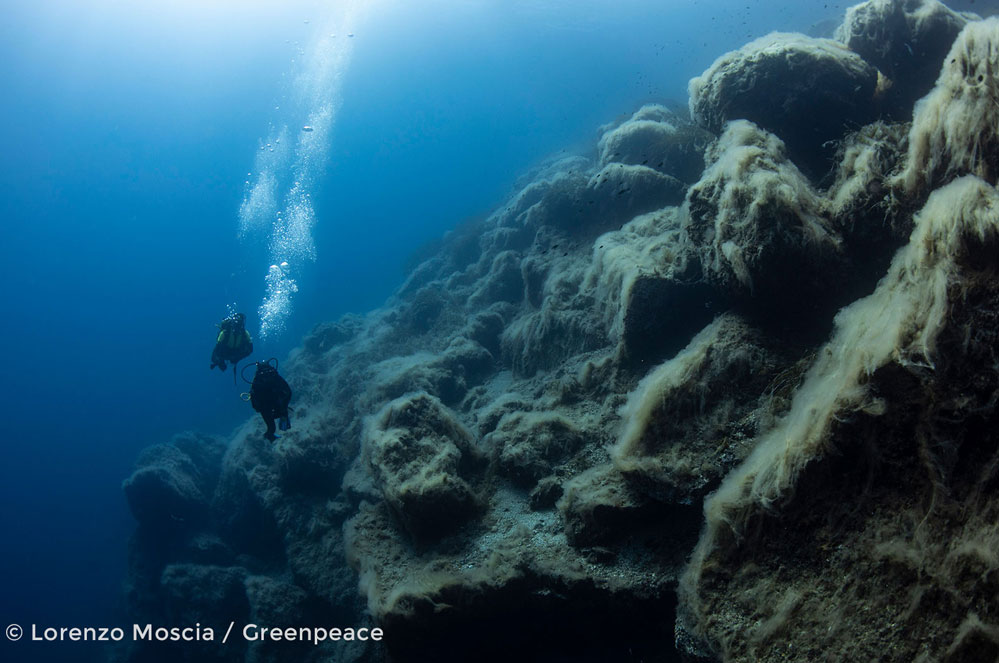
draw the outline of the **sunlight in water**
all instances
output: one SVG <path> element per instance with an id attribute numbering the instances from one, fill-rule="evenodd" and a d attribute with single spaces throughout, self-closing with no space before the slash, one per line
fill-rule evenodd
<path id="1" fill-rule="evenodd" d="M 281 113 L 265 139 L 260 141 L 253 172 L 248 177 L 243 201 L 239 211 L 239 237 L 244 242 L 259 241 L 266 235 L 269 268 L 265 277 L 265 294 L 258 311 L 261 322 L 259 336 L 264 339 L 281 333 L 292 310 L 293 295 L 297 292 L 302 265 L 317 259 L 313 233 L 317 220 L 312 201 L 312 193 L 327 162 L 338 108 L 341 102 L 342 81 L 351 59 L 355 39 L 342 37 L 354 32 L 362 8 L 371 4 L 357 1 L 343 5 L 338 15 L 318 23 L 313 41 L 295 61 L 301 68 L 294 79 L 293 100 L 274 109 Z"/>

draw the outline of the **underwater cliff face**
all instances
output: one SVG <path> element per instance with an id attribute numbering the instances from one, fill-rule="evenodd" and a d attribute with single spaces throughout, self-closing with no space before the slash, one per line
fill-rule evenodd
<path id="1" fill-rule="evenodd" d="M 690 110 L 651 104 L 604 128 L 592 156 L 552 160 L 490 217 L 451 232 L 380 310 L 319 325 L 281 367 L 295 391 L 292 430 L 270 445 L 253 419 L 227 440 L 189 434 L 145 451 L 123 490 L 139 526 L 131 544 L 126 602 L 136 622 L 241 621 L 286 626 L 380 626 L 384 643 L 252 643 L 213 651 L 214 660 L 394 661 L 527 659 L 739 661 L 891 660 L 994 661 L 999 653 L 996 516 L 999 272 L 999 20 L 955 13 L 934 0 L 870 0 L 848 10 L 834 40 L 777 32 L 722 56 L 690 85 Z M 121 651 L 123 661 L 202 660 L 189 648 L 166 642 Z"/>

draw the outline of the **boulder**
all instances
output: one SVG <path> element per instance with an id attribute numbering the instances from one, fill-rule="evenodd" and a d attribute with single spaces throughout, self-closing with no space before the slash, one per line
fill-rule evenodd
<path id="1" fill-rule="evenodd" d="M 479 458 L 471 434 L 439 400 L 426 393 L 418 393 L 391 401 L 372 419 L 366 430 L 362 452 L 367 461 L 367 466 L 385 500 L 408 532 L 418 539 L 439 537 L 464 523 L 479 507 L 475 492 L 469 481 Z"/>
<path id="2" fill-rule="evenodd" d="M 148 448 L 141 454 L 135 472 L 121 485 L 133 515 L 139 523 L 154 528 L 165 528 L 170 530 L 195 528 L 205 521 L 212 492 L 218 477 L 224 444 L 217 438 L 187 433 L 176 437 L 169 443 Z"/>
<path id="3" fill-rule="evenodd" d="M 883 112 L 893 119 L 907 122 L 911 117 L 914 103 L 930 91 L 937 77 L 945 57 L 957 35 L 968 22 L 967 17 L 954 11 L 936 0 L 869 0 L 849 8 L 843 22 L 836 31 L 835 37 L 878 69 L 891 81 L 881 98 Z"/>
<path id="4" fill-rule="evenodd" d="M 638 110 L 631 118 L 603 134 L 598 143 L 601 165 L 606 166 L 612 163 L 646 166 L 688 184 L 695 182 L 704 168 L 703 151 L 713 137 L 710 133 L 694 124 L 686 117 L 659 105 L 647 105 Z"/>
<path id="5" fill-rule="evenodd" d="M 756 433 L 781 413 L 782 397 L 794 389 L 800 373 L 783 353 L 776 351 L 759 330 L 754 329 L 738 316 L 728 313 L 720 316 L 697 335 L 685 349 L 650 372 L 630 395 L 622 413 L 625 426 L 612 452 L 615 468 L 642 492 L 668 503 L 697 504 L 708 489 L 716 486 L 730 469 L 749 454 Z"/>
<path id="6" fill-rule="evenodd" d="M 709 69 L 689 82 L 690 107 L 691 117 L 700 125 L 717 134 L 722 132 L 727 122 L 741 119 L 748 120 L 775 134 L 787 145 L 791 159 L 810 175 L 818 177 L 829 170 L 833 147 L 828 143 L 841 139 L 849 130 L 877 119 L 876 93 L 878 85 L 878 70 L 837 41 L 813 38 L 794 33 L 772 33 L 718 58 Z"/>
<path id="7" fill-rule="evenodd" d="M 495 431 L 483 440 L 484 445 L 494 447 L 500 472 L 515 482 L 529 488 L 543 478 L 551 474 L 556 467 L 584 444 L 585 437 L 575 424 L 559 414 L 539 414 L 518 412 L 506 416 L 500 421 Z"/>
<path id="8" fill-rule="evenodd" d="M 781 308 L 791 314 L 795 305 L 827 297 L 830 285 L 836 282 L 842 270 L 841 238 L 827 217 L 826 203 L 798 168 L 788 159 L 784 144 L 778 137 L 745 120 L 728 123 L 723 134 L 707 151 L 708 167 L 700 181 L 692 187 L 687 197 L 681 237 L 685 248 L 698 262 L 704 280 L 727 298 L 736 299 L 767 310 L 769 315 Z"/>
<path id="9" fill-rule="evenodd" d="M 929 191 L 963 175 L 972 174 L 994 185 L 999 177 L 999 16 L 980 21 L 969 23 L 953 43 L 933 90 L 916 104 L 909 140 L 908 154 L 904 169 L 896 181 L 906 193 L 919 195 L 922 199 Z"/>

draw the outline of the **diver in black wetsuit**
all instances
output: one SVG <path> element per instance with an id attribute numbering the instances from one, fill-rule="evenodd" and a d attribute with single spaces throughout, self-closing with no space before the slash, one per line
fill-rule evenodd
<path id="1" fill-rule="evenodd" d="M 264 437 L 273 442 L 277 437 L 275 433 L 275 419 L 279 420 L 281 431 L 290 429 L 290 422 L 288 407 L 292 394 L 290 387 L 286 381 L 279 375 L 275 365 L 271 365 L 269 361 L 277 361 L 272 359 L 267 362 L 256 362 L 256 371 L 250 387 L 250 402 L 254 410 L 260 413 L 266 424 L 267 428 Z"/>

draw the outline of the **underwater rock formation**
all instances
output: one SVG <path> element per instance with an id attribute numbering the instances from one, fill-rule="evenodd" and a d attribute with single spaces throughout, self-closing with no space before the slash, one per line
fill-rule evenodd
<path id="1" fill-rule="evenodd" d="M 477 497 L 466 479 L 476 462 L 477 451 L 472 445 L 472 437 L 439 400 L 425 393 L 419 393 L 389 402 L 371 421 L 364 439 L 362 453 L 367 469 L 387 504 L 414 537 L 437 536 L 462 524 L 477 508 Z"/>
<path id="2" fill-rule="evenodd" d="M 121 652 L 121 661 L 496 661 L 514 656 L 580 660 L 792 661 L 841 660 L 932 661 L 994 660 L 999 652 L 996 593 L 999 443 L 999 209 L 996 81 L 999 21 L 960 16 L 928 0 L 896 3 L 873 0 L 850 10 L 840 35 L 855 34 L 859 55 L 832 41 L 774 34 L 726 56 L 690 85 L 696 126 L 679 111 L 653 104 L 601 132 L 594 161 L 578 156 L 545 164 L 492 216 L 449 233 L 381 309 L 318 326 L 282 367 L 295 391 L 294 427 L 272 446 L 251 419 L 227 441 L 187 434 L 145 452 L 123 490 L 137 521 L 124 597 L 133 619 L 171 625 L 184 619 L 265 621 L 277 626 L 382 626 L 384 643 L 249 643 L 222 650 L 140 642 Z M 938 43 L 937 26 L 965 21 L 927 94 L 924 76 L 932 58 L 894 64 L 891 112 L 875 98 L 877 57 L 891 58 L 900 40 Z M 859 52 L 868 34 L 886 35 L 882 51 Z"/>
<path id="3" fill-rule="evenodd" d="M 909 152 L 906 167 L 898 179 L 908 194 L 927 191 L 957 176 L 971 173 L 995 185 L 999 173 L 999 18 L 994 17 L 966 25 L 954 42 L 947 56 L 934 89 L 916 105 L 909 137 Z"/>
<path id="4" fill-rule="evenodd" d="M 497 470 L 513 482 L 531 488 L 542 479 L 551 475 L 558 464 L 584 445 L 586 439 L 572 422 L 559 414 L 544 414 L 513 412 L 503 416 L 494 429 L 483 441 L 487 448 L 494 449 L 498 455 Z"/>
<path id="5" fill-rule="evenodd" d="M 137 470 L 121 485 L 130 509 L 137 521 L 144 526 L 155 529 L 187 528 L 196 524 L 204 515 L 208 508 L 210 497 L 218 480 L 218 468 L 225 448 L 222 440 L 193 433 L 175 436 L 169 444 L 155 445 L 144 450 L 137 462 Z"/>
<path id="6" fill-rule="evenodd" d="M 713 137 L 710 133 L 689 121 L 686 116 L 660 105 L 647 105 L 638 111 L 628 120 L 605 132 L 597 143 L 601 165 L 616 163 L 647 166 L 689 184 L 696 182 L 704 168 L 703 150 Z"/>
<path id="7" fill-rule="evenodd" d="M 956 36 L 968 22 L 968 18 L 950 9 L 936 0 L 869 0 L 847 10 L 845 20 L 837 30 L 835 37 L 877 68 L 890 82 L 881 97 L 882 110 L 889 116 L 902 121 L 910 119 L 914 102 L 925 95 L 933 86 L 945 56 Z"/>
<path id="8" fill-rule="evenodd" d="M 737 463 L 744 459 L 752 448 L 750 444 L 756 433 L 772 423 L 783 411 L 802 369 L 784 348 L 772 347 L 765 336 L 734 314 L 728 313 L 720 316 L 697 335 L 685 349 L 647 374 L 630 395 L 622 411 L 624 427 L 612 453 L 615 466 L 634 485 L 665 503 L 689 503 L 702 496 L 704 487 L 714 485 Z"/>
<path id="9" fill-rule="evenodd" d="M 707 149 L 706 159 L 708 166 L 699 181 L 691 188 L 686 201 L 682 240 L 693 254 L 706 281 L 730 299 L 754 297 L 758 301 L 777 299 L 776 305 L 786 307 L 789 301 L 812 295 L 819 290 L 828 288 L 838 277 L 842 240 L 826 216 L 825 203 L 806 178 L 787 157 L 782 141 L 744 119 L 728 123 L 721 137 Z"/>
<path id="10" fill-rule="evenodd" d="M 771 33 L 717 59 L 707 71 L 689 82 L 690 113 L 697 123 L 717 134 L 729 120 L 746 119 L 775 134 L 786 143 L 793 161 L 817 177 L 829 170 L 830 151 L 826 144 L 841 138 L 849 128 L 861 126 L 877 119 L 876 98 L 879 75 L 876 68 L 836 41 L 809 37 L 795 33 Z"/>
<path id="11" fill-rule="evenodd" d="M 874 293 L 841 311 L 833 338 L 819 351 L 784 419 L 757 439 L 752 453 L 705 503 L 706 526 L 682 582 L 683 627 L 705 637 L 722 660 L 771 660 L 783 655 L 792 632 L 796 648 L 842 658 L 871 659 L 880 656 L 887 638 L 892 642 L 893 660 L 973 660 L 970 650 L 999 651 L 989 627 L 971 628 L 995 606 L 996 596 L 989 580 L 993 554 L 984 552 L 995 534 L 991 519 L 998 505 L 992 493 L 999 450 L 993 428 L 999 376 L 995 371 L 996 333 L 992 322 L 999 311 L 999 192 L 978 178 L 965 177 L 935 191 L 915 219 L 915 230 Z"/>

